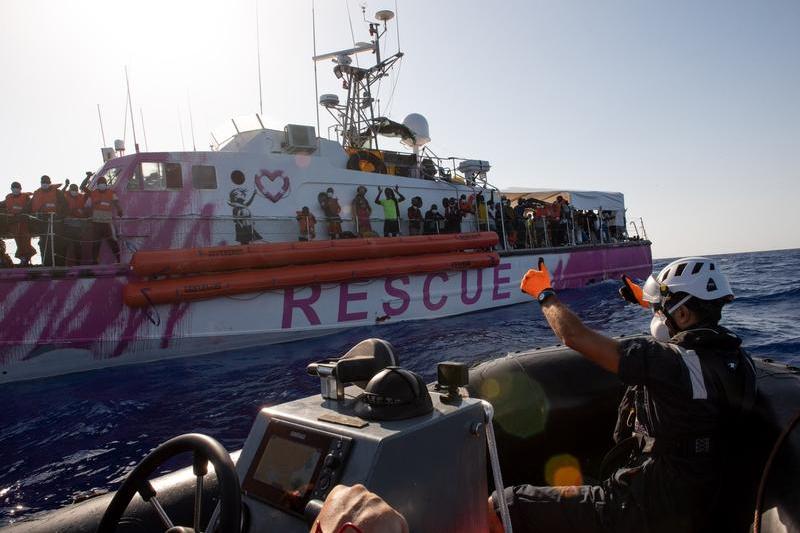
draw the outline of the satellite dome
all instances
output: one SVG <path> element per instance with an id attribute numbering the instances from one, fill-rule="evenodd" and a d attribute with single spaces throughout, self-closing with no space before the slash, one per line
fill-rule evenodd
<path id="1" fill-rule="evenodd" d="M 403 125 L 407 127 L 414 135 L 415 139 L 402 140 L 407 142 L 405 143 L 410 145 L 420 147 L 426 144 L 431 140 L 429 132 L 429 128 L 427 120 L 423 115 L 416 113 L 410 113 L 403 121 Z"/>

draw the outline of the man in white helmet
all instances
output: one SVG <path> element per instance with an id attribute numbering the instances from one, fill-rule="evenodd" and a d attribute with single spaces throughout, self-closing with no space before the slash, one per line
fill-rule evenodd
<path id="1" fill-rule="evenodd" d="M 734 298 L 727 280 L 711 258 L 691 257 L 672 262 L 640 288 L 624 277 L 623 297 L 653 311 L 652 336 L 617 340 L 588 329 L 556 296 L 542 258 L 537 269 L 530 269 L 521 281 L 521 289 L 537 299 L 551 328 L 565 344 L 618 377 L 628 387 L 621 403 L 614 437 L 619 445 L 606 456 L 620 458 L 609 476 L 599 484 L 570 487 L 536 487 L 524 485 L 504 489 L 515 533 L 530 531 L 688 532 L 702 530 L 719 530 L 707 521 L 719 489 L 722 465 L 733 439 L 725 438 L 745 411 L 751 407 L 755 397 L 755 371 L 749 356 L 740 348 L 741 339 L 718 324 L 723 306 Z M 493 532 L 503 531 L 497 513 L 496 495 L 490 498 L 489 529 Z"/>

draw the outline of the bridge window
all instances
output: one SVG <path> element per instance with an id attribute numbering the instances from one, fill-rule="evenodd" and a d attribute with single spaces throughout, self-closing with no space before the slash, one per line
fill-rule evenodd
<path id="1" fill-rule="evenodd" d="M 121 168 L 112 167 L 107 169 L 96 177 L 104 176 L 106 179 L 109 187 L 113 186 L 116 181 L 121 173 Z"/>
<path id="2" fill-rule="evenodd" d="M 192 179 L 194 188 L 199 189 L 217 189 L 217 180 L 215 167 L 207 165 L 192 165 Z"/>
<path id="3" fill-rule="evenodd" d="M 182 188 L 182 174 L 181 165 L 177 163 L 166 163 L 164 166 L 166 185 L 166 189 L 178 189 Z"/>
<path id="4" fill-rule="evenodd" d="M 182 176 L 181 165 L 177 163 L 141 162 L 135 167 L 134 172 L 127 184 L 127 190 L 134 190 L 157 191 L 173 190 L 182 188 Z"/>

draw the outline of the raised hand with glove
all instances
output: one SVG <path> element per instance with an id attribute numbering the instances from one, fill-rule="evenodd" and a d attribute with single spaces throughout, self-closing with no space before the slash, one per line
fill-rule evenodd
<path id="1" fill-rule="evenodd" d="M 538 261 L 538 268 L 529 270 L 523 277 L 520 284 L 520 289 L 534 298 L 541 304 L 549 297 L 555 295 L 555 291 L 551 288 L 551 279 L 543 258 L 540 257 Z"/>
<path id="2" fill-rule="evenodd" d="M 622 278 L 623 286 L 619 289 L 619 293 L 622 298 L 628 302 L 639 305 L 644 308 L 649 308 L 650 304 L 643 297 L 643 289 L 632 281 L 632 279 L 623 273 Z"/>

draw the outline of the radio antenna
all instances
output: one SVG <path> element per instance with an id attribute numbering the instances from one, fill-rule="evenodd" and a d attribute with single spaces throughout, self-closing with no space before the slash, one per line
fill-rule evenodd
<path id="1" fill-rule="evenodd" d="M 316 111 L 317 129 L 317 137 L 321 137 L 320 124 L 319 98 L 318 79 L 317 62 L 316 58 L 317 54 L 316 39 L 315 14 L 315 0 L 311 0 L 312 14 L 312 25 L 313 47 L 314 59 L 312 60 L 314 67 L 315 102 L 314 106 Z"/>
<path id="2" fill-rule="evenodd" d="M 128 101 L 128 109 L 130 110 L 131 122 L 134 143 L 135 149 L 138 154 L 139 148 L 138 143 L 136 138 L 135 127 L 135 122 L 133 113 L 133 109 L 131 97 L 129 80 L 127 66 L 125 66 L 125 72 L 126 82 Z"/>
<path id="3" fill-rule="evenodd" d="M 183 151 L 187 150 L 186 149 L 185 143 L 184 134 L 182 126 L 182 120 L 180 111 L 180 107 L 178 105 L 177 112 L 178 120 L 180 136 L 182 148 Z"/>
<path id="4" fill-rule="evenodd" d="M 258 0 L 255 0 L 256 20 L 257 53 L 258 71 L 259 102 L 259 106 L 260 112 L 263 116 L 263 102 L 262 79 L 261 67 L 260 48 L 260 22 L 258 4 Z"/>
<path id="5" fill-rule="evenodd" d="M 103 145 L 104 148 L 106 145 L 106 141 L 105 137 L 103 124 L 101 112 L 99 103 L 98 102 L 97 107 L 98 115 Z"/>
<path id="6" fill-rule="evenodd" d="M 144 138 L 145 150 L 147 152 L 149 151 L 148 146 L 148 144 L 146 134 L 146 130 L 143 115 L 143 111 L 141 105 L 140 108 L 140 116 L 142 127 L 143 134 Z"/>
<path id="7" fill-rule="evenodd" d="M 191 132 L 192 142 L 193 151 L 196 151 L 196 147 L 194 131 L 193 119 L 190 96 L 189 97 L 189 92 L 187 89 L 187 97 L 188 107 L 190 122 L 190 128 Z"/>
<path id="8" fill-rule="evenodd" d="M 400 44 L 399 19 L 398 2 L 395 0 L 395 21 L 396 31 L 397 41 L 397 45 L 398 53 L 401 49 Z"/>
<path id="9" fill-rule="evenodd" d="M 128 108 L 128 100 L 126 97 L 125 104 L 124 118 L 123 129 L 123 144 L 126 142 L 127 138 L 127 130 Z"/>

